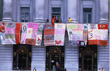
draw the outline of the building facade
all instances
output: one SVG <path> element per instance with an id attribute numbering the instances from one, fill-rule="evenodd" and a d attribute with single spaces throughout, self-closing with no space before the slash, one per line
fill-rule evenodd
<path id="1" fill-rule="evenodd" d="M 96 45 L 86 46 L 86 48 L 82 47 L 79 47 L 70 45 L 68 38 L 67 32 L 66 30 L 65 39 L 65 45 L 61 47 L 59 46 L 51 46 L 45 47 L 43 41 L 42 42 L 42 46 L 38 47 L 40 46 L 21 45 L 0 45 L 0 71 L 7 71 L 5 70 L 12 71 L 16 71 L 18 66 L 20 70 L 30 70 L 30 67 L 32 70 L 30 71 L 33 71 L 34 66 L 35 67 L 37 71 L 51 71 L 54 69 L 54 65 L 55 65 L 53 60 L 55 60 L 59 62 L 61 68 L 66 68 L 67 70 L 68 71 L 98 71 L 99 68 L 103 68 L 104 70 L 105 71 L 109 71 L 109 38 L 107 46 L 102 46 Z M 66 24 L 69 17 L 72 19 L 72 23 L 79 23 L 83 24 L 84 23 L 89 24 L 87 23 L 94 24 L 108 24 L 108 0 L 7 0 L 0 0 L 0 21 L 7 22 L 28 22 L 45 23 L 48 18 L 50 23 L 51 21 L 52 16 L 54 16 L 57 18 L 61 18 L 62 22 Z M 23 58 L 24 56 L 24 60 Z"/>

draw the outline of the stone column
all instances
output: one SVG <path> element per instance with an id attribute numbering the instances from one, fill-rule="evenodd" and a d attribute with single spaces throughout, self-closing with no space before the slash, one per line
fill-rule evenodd
<path id="1" fill-rule="evenodd" d="M 108 0 L 100 0 L 100 22 L 98 23 L 108 23 Z"/>
<path id="2" fill-rule="evenodd" d="M 45 11 L 44 13 L 45 7 L 44 1 L 46 0 L 35 0 L 35 21 L 33 22 L 44 22 L 44 15 Z"/>
<path id="3" fill-rule="evenodd" d="M 77 8 L 78 8 L 77 4 L 77 0 L 68 0 L 68 19 L 70 17 L 72 20 L 72 22 L 76 22 L 77 20 L 77 15 L 78 17 L 77 12 Z"/>
<path id="4" fill-rule="evenodd" d="M 12 0 L 3 0 L 3 17 L 2 21 L 12 21 Z"/>

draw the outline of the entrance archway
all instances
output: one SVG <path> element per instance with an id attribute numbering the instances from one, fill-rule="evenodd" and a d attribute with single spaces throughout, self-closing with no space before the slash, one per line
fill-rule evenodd
<path id="1" fill-rule="evenodd" d="M 30 70 L 31 66 L 31 46 L 27 45 L 14 45 L 13 48 L 13 69 L 16 70 L 16 69 L 23 70 Z"/>
<path id="2" fill-rule="evenodd" d="M 58 62 L 60 68 L 64 68 L 64 47 L 58 47 L 54 46 L 52 47 L 46 47 L 46 71 L 54 70 L 56 65 L 56 62 Z"/>
<path id="3" fill-rule="evenodd" d="M 97 46 L 93 45 L 91 46 L 83 47 L 79 47 L 79 71 L 97 71 Z"/>

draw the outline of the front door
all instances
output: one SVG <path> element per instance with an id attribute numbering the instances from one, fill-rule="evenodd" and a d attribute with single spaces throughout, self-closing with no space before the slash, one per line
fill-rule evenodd
<path id="1" fill-rule="evenodd" d="M 28 62 L 26 62 L 27 60 L 28 59 L 26 54 L 18 54 L 18 65 L 19 69 L 20 69 L 24 70 L 28 67 L 26 63 Z"/>
<path id="2" fill-rule="evenodd" d="M 56 63 L 58 62 L 60 68 L 64 68 L 64 47 L 60 47 L 52 46 L 50 47 L 46 47 L 46 71 L 55 71 L 56 69 Z"/>
<path id="3" fill-rule="evenodd" d="M 83 57 L 83 71 L 93 71 L 93 56 L 91 55 L 86 55 L 86 53 Z"/>
<path id="4" fill-rule="evenodd" d="M 91 46 L 87 45 L 86 47 L 79 47 L 79 71 L 97 71 L 97 46 L 93 45 Z"/>
<path id="5" fill-rule="evenodd" d="M 57 61 L 60 66 L 61 58 L 61 54 L 50 54 L 50 70 L 54 70 L 56 65 L 56 63 Z"/>
<path id="6" fill-rule="evenodd" d="M 13 48 L 13 70 L 19 70 L 17 69 L 22 70 L 30 70 L 31 68 L 31 56 L 32 58 L 31 54 L 31 50 L 32 46 L 30 45 L 14 45 Z"/>

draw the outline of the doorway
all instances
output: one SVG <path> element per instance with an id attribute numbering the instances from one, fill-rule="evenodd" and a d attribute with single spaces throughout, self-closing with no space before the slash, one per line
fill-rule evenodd
<path id="1" fill-rule="evenodd" d="M 27 61 L 27 57 L 26 54 L 19 54 L 18 57 L 18 67 L 23 70 L 27 68 L 27 63 L 26 65 Z"/>
<path id="2" fill-rule="evenodd" d="M 79 47 L 79 71 L 97 71 L 97 46 L 93 45 L 91 46 L 87 45 L 86 47 Z"/>
<path id="3" fill-rule="evenodd" d="M 13 70 L 30 70 L 31 68 L 31 45 L 14 45 L 13 48 Z"/>
<path id="4" fill-rule="evenodd" d="M 46 47 L 46 71 L 51 71 L 55 70 L 56 64 L 57 61 L 58 63 L 60 68 L 64 68 L 64 47 L 60 47 L 52 46 L 54 47 L 50 46 L 52 47 Z"/>
<path id="5" fill-rule="evenodd" d="M 84 63 L 83 67 L 83 71 L 93 71 L 93 59 L 92 55 L 84 55 L 83 58 L 83 65 Z"/>

